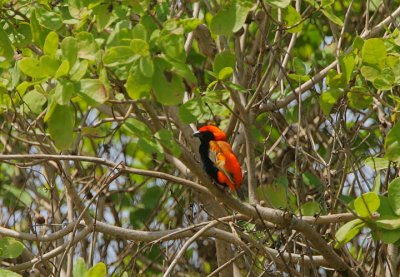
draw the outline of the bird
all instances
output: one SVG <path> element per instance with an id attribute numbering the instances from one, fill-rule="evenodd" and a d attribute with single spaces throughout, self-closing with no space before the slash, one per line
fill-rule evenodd
<path id="1" fill-rule="evenodd" d="M 242 170 L 239 162 L 230 145 L 227 141 L 226 135 L 219 127 L 212 125 L 207 125 L 198 129 L 198 131 L 194 132 L 193 136 L 200 139 L 199 154 L 205 171 L 215 183 L 228 187 L 232 190 L 237 193 L 240 198 L 243 198 L 239 189 L 243 180 Z"/>

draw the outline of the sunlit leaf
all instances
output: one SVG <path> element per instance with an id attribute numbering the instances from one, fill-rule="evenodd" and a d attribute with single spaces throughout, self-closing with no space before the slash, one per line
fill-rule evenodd
<path id="1" fill-rule="evenodd" d="M 363 63 L 370 64 L 376 64 L 380 63 L 386 58 L 387 52 L 387 51 L 382 39 L 376 38 L 372 38 L 365 41 L 361 52 L 362 56 L 362 59 Z"/>
<path id="2" fill-rule="evenodd" d="M 86 277 L 85 275 L 87 271 L 87 267 L 85 262 L 83 258 L 79 258 L 75 260 L 73 268 L 73 277 Z"/>
<path id="3" fill-rule="evenodd" d="M 36 78 L 43 78 L 47 76 L 47 75 L 46 71 L 42 68 L 39 60 L 29 57 L 27 57 L 22 59 L 19 63 L 19 69 L 25 74 L 31 77 Z"/>
<path id="4" fill-rule="evenodd" d="M 49 57 L 54 57 L 58 48 L 59 38 L 57 33 L 53 31 L 51 31 L 47 36 L 45 40 L 44 47 L 43 52 L 44 50 L 44 54 L 51 56 Z"/>
<path id="5" fill-rule="evenodd" d="M 0 257 L 3 258 L 16 258 L 21 255 L 24 249 L 25 248 L 23 244 L 17 240 L 13 238 L 7 237 L 4 237 L 0 238 Z"/>
<path id="6" fill-rule="evenodd" d="M 364 164 L 374 170 L 377 170 L 388 169 L 389 164 L 389 160 L 388 160 L 384 158 L 374 157 L 368 157 L 364 162 Z"/>
<path id="7" fill-rule="evenodd" d="M 93 266 L 93 267 L 89 269 L 85 275 L 85 277 L 105 277 L 107 273 L 106 265 L 103 263 L 97 263 L 97 264 Z"/>
<path id="8" fill-rule="evenodd" d="M 365 226 L 365 223 L 360 219 L 355 219 L 345 224 L 338 229 L 335 235 L 335 237 L 339 244 L 345 244 L 351 240 L 360 232 L 361 228 Z M 337 248 L 339 247 L 338 243 L 335 247 Z"/>
<path id="9" fill-rule="evenodd" d="M 362 196 L 357 197 L 354 203 L 354 206 L 357 213 L 360 217 L 370 217 L 373 213 L 377 211 L 380 205 L 380 200 L 377 194 L 373 192 L 369 192 L 361 195 Z"/>
<path id="10" fill-rule="evenodd" d="M 248 13 L 251 8 L 252 7 L 241 5 L 239 1 L 232 1 L 227 9 L 221 11 L 216 14 L 212 19 L 210 24 L 210 28 L 213 33 L 217 35 L 225 35 L 229 36 L 238 31 L 243 25 L 246 19 Z"/>
<path id="11" fill-rule="evenodd" d="M 109 89 L 107 85 L 100 80 L 98 79 L 82 79 L 80 82 L 81 87 L 80 94 L 87 101 L 89 105 L 98 105 L 103 103 L 108 99 Z"/>
<path id="12" fill-rule="evenodd" d="M 37 91 L 36 90 L 32 90 L 24 95 L 23 100 L 25 104 L 26 111 L 30 111 L 36 114 L 38 114 L 42 112 L 43 108 L 42 106 L 46 103 L 47 100 L 45 96 Z"/>
<path id="13" fill-rule="evenodd" d="M 0 277 L 21 277 L 23 276 L 19 274 L 5 269 L 0 268 Z"/>

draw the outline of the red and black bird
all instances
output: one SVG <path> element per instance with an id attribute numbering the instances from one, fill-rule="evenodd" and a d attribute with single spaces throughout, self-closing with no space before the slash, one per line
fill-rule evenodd
<path id="1" fill-rule="evenodd" d="M 239 194 L 238 190 L 242 183 L 243 177 L 239 162 L 230 145 L 226 140 L 226 134 L 216 126 L 210 125 L 202 127 L 192 135 L 199 138 L 201 143 L 199 149 L 200 156 L 202 161 L 203 167 L 207 174 L 217 183 L 228 187 Z"/>

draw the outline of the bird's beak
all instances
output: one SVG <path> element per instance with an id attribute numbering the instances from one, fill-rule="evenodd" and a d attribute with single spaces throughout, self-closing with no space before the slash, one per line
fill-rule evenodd
<path id="1" fill-rule="evenodd" d="M 195 137 L 200 137 L 201 136 L 201 132 L 197 131 L 193 133 L 192 136 Z"/>

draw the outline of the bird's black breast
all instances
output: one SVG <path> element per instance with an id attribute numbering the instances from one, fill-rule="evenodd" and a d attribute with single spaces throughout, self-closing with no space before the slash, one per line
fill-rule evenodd
<path id="1" fill-rule="evenodd" d="M 210 151 L 208 142 L 204 142 L 202 141 L 199 148 L 199 151 L 203 166 L 203 167 L 206 172 L 214 181 L 218 182 L 218 176 L 217 178 L 218 169 L 214 164 L 209 157 L 209 151 Z"/>

